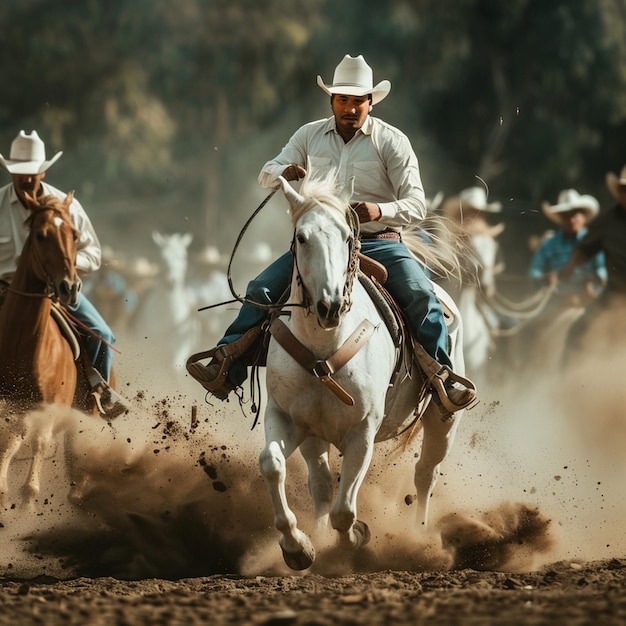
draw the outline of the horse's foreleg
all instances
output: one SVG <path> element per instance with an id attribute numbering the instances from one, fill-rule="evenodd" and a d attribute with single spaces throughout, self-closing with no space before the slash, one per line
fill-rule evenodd
<path id="1" fill-rule="evenodd" d="M 425 526 L 428 524 L 430 499 L 439 475 L 439 466 L 446 457 L 451 449 L 462 411 L 460 411 L 443 421 L 436 405 L 431 404 L 423 419 L 423 440 L 420 456 L 415 466 L 414 479 L 417 496 L 417 523 Z"/>
<path id="2" fill-rule="evenodd" d="M 39 495 L 41 486 L 41 478 L 42 470 L 45 454 L 51 439 L 51 433 L 46 432 L 35 436 L 31 442 L 33 455 L 28 476 L 21 490 L 23 505 L 29 508 L 33 507 L 35 501 Z"/>
<path id="3" fill-rule="evenodd" d="M 340 545 L 352 549 L 357 549 L 369 542 L 370 534 L 367 525 L 363 522 L 357 519 L 357 498 L 359 490 L 370 464 L 373 453 L 374 443 L 374 436 L 367 433 L 358 432 L 351 435 L 350 440 L 345 442 L 343 446 L 343 461 L 337 499 L 330 512 L 330 520 L 333 528 L 338 531 Z"/>
<path id="4" fill-rule="evenodd" d="M 281 533 L 280 544 L 286 564 L 291 568 L 297 570 L 304 570 L 311 566 L 315 557 L 315 550 L 308 536 L 298 529 L 296 516 L 288 505 L 285 489 L 286 473 L 286 460 L 299 444 L 290 438 L 287 429 L 273 428 L 272 420 L 266 412 L 265 420 L 266 430 L 266 445 L 260 454 L 259 461 L 261 471 L 269 491 L 274 513 L 274 523 L 277 530 Z"/>
<path id="5" fill-rule="evenodd" d="M 30 413 L 25 419 L 27 424 L 28 438 L 30 443 L 33 456 L 27 478 L 21 489 L 22 499 L 24 506 L 32 508 L 36 499 L 39 495 L 41 486 L 41 477 L 45 454 L 52 440 L 55 418 L 47 409 Z"/>
<path id="6" fill-rule="evenodd" d="M 8 474 L 11 462 L 21 447 L 23 442 L 23 438 L 21 433 L 14 433 L 5 443 L 4 448 L 0 455 L 0 509 L 4 509 L 8 503 L 9 488 L 8 483 Z"/>
<path id="7" fill-rule="evenodd" d="M 318 528 L 323 529 L 328 526 L 328 517 L 332 500 L 333 490 L 333 482 L 329 464 L 329 443 L 316 438 L 310 437 L 301 442 L 300 450 L 307 464 L 308 470 L 308 486 L 314 505 L 316 519 L 318 523 Z"/>

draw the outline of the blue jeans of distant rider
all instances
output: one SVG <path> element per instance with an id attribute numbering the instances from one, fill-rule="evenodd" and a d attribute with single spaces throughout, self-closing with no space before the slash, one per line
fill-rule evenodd
<path id="1" fill-rule="evenodd" d="M 396 240 L 368 239 L 361 242 L 361 252 L 384 265 L 388 271 L 388 278 L 385 286 L 402 310 L 409 325 L 415 336 L 429 355 L 442 365 L 452 366 L 447 347 L 448 337 L 442 306 L 437 297 L 423 267 L 412 256 L 404 244 Z M 246 295 L 253 301 L 266 304 L 276 304 L 289 285 L 291 276 L 291 253 L 287 252 L 279 258 L 248 284 Z M 244 303 L 235 319 L 227 329 L 223 338 L 219 340 L 218 345 L 227 344 L 239 339 L 246 331 L 261 323 L 267 315 L 267 311 L 248 303 Z M 236 385 L 241 385 L 247 377 L 247 366 L 238 360 L 232 364 L 229 374 L 230 381 Z"/>
<path id="2" fill-rule="evenodd" d="M 92 365 L 102 376 L 108 383 L 110 376 L 112 364 L 112 350 L 107 344 L 113 344 L 115 341 L 115 337 L 111 329 L 91 302 L 81 293 L 77 305 L 73 307 L 67 307 L 77 319 L 88 328 L 91 329 L 96 336 L 82 329 L 84 337 L 85 346 L 91 360 Z"/>

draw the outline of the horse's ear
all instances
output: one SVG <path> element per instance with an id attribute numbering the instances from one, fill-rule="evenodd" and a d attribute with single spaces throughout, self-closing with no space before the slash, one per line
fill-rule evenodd
<path id="1" fill-rule="evenodd" d="M 37 208 L 38 204 L 37 200 L 26 191 L 24 191 L 24 197 L 31 210 Z"/>
<path id="2" fill-rule="evenodd" d="M 163 237 L 159 231 L 155 230 L 153 230 L 152 234 L 152 238 L 154 242 L 158 245 L 162 245 L 164 241 Z"/>
<path id="3" fill-rule="evenodd" d="M 342 202 L 346 204 L 349 204 L 351 200 L 354 193 L 355 178 L 353 175 L 349 180 L 346 186 L 342 189 L 339 197 Z"/>
<path id="4" fill-rule="evenodd" d="M 188 247 L 191 243 L 193 239 L 193 234 L 191 233 L 186 233 L 181 237 L 181 241 L 185 247 Z"/>
<path id="5" fill-rule="evenodd" d="M 295 190 L 284 177 L 280 176 L 278 178 L 284 194 L 290 206 L 290 213 L 293 214 L 295 209 L 303 204 L 305 201 L 304 197 Z"/>
<path id="6" fill-rule="evenodd" d="M 71 205 L 73 201 L 75 192 L 74 190 L 71 190 L 66 196 L 63 202 L 64 206 L 69 210 L 69 208 Z"/>

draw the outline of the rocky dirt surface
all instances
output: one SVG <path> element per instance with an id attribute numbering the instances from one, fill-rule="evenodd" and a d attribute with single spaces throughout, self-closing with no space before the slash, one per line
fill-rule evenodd
<path id="1" fill-rule="evenodd" d="M 610 398 L 599 385 L 585 385 L 585 395 L 572 393 L 559 402 L 537 385 L 524 404 L 500 394 L 465 417 L 432 499 L 430 531 L 416 525 L 413 471 L 419 449 L 402 453 L 379 446 L 359 495 L 359 516 L 371 526 L 371 544 L 351 556 L 335 551 L 335 536 L 312 535 L 319 557 L 307 573 L 293 573 L 283 565 L 268 495 L 257 465 L 264 434 L 235 403 L 225 407 L 200 402 L 195 387 L 169 391 L 167 381 L 153 376 L 148 388 L 127 386 L 123 393 L 133 401 L 133 411 L 110 422 L 69 415 L 45 460 L 40 494 L 31 510 L 20 507 L 20 496 L 29 464 L 27 451 L 12 464 L 6 507 L 0 507 L 0 625 L 103 626 L 231 624 L 274 625 L 539 625 L 626 625 L 626 536 L 623 531 L 626 500 L 623 486 L 625 426 L 622 396 Z M 288 466 L 288 498 L 304 531 L 314 530 L 303 462 L 295 455 Z M 341 458 L 335 454 L 332 466 L 338 480 Z"/>
<path id="2" fill-rule="evenodd" d="M 62 580 L 41 577 L 27 580 L 1 579 L 0 584 L 0 623 L 24 626 L 33 624 L 62 625 L 180 625 L 209 624 L 307 625 L 338 624 L 347 625 L 428 624 L 432 626 L 456 624 L 565 624 L 572 626 L 595 623 L 606 626 L 626 624 L 626 558 L 594 562 L 558 562 L 531 573 L 516 574 L 478 571 L 469 569 L 440 573 L 419 573 L 400 571 L 385 571 L 371 574 L 328 577 L 318 575 L 265 577 L 213 576 L 177 580 L 153 579 L 126 581 L 109 577 Z"/>

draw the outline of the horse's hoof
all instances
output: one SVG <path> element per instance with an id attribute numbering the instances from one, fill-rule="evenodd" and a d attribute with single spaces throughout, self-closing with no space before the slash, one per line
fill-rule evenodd
<path id="1" fill-rule="evenodd" d="M 356 520 L 354 524 L 353 530 L 355 534 L 359 539 L 358 543 L 358 547 L 361 547 L 365 545 L 369 542 L 371 538 L 371 534 L 368 526 L 364 521 Z"/>
<path id="2" fill-rule="evenodd" d="M 303 544 L 300 550 L 296 552 L 287 552 L 281 545 L 284 561 L 290 569 L 301 571 L 309 568 L 313 564 L 316 555 L 314 546 L 309 539 L 305 537 L 302 541 Z"/>

